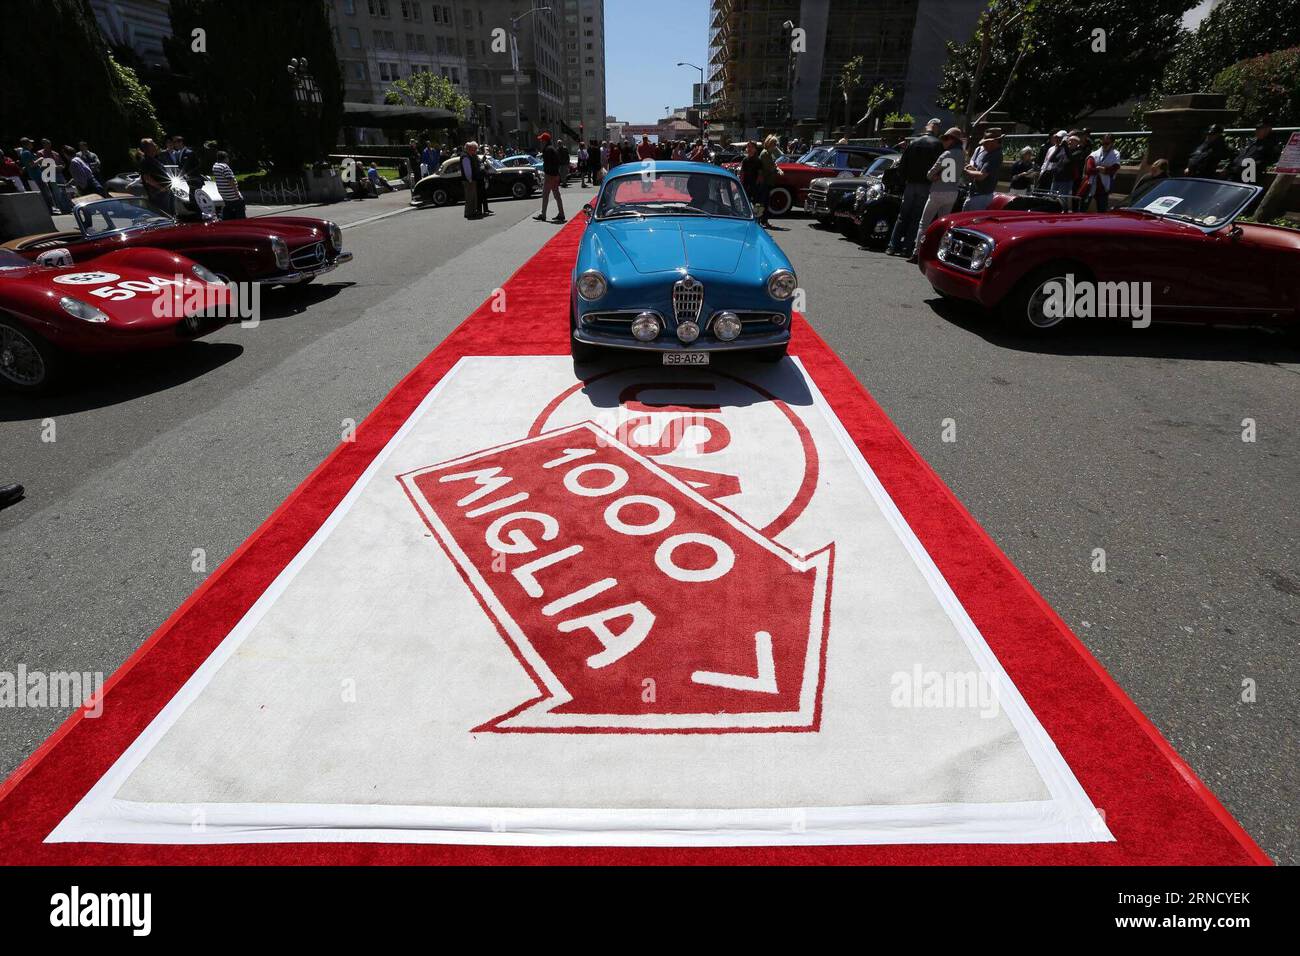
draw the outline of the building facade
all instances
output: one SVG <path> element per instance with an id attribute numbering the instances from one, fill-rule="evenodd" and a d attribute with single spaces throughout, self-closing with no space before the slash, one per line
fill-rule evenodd
<path id="1" fill-rule="evenodd" d="M 463 89 L 468 82 L 468 49 L 465 35 L 474 29 L 473 11 L 455 5 L 424 0 L 331 0 L 335 47 L 344 79 L 346 101 L 369 104 L 382 103 L 389 84 L 396 79 L 409 77 L 418 72 L 429 72 L 442 76 Z"/>
<path id="2" fill-rule="evenodd" d="M 565 115 L 568 125 L 582 133 L 586 139 L 602 139 L 605 133 L 606 99 L 605 76 L 605 29 L 603 0 L 563 0 L 564 18 L 566 80 Z"/>
<path id="3" fill-rule="evenodd" d="M 135 52 L 147 69 L 166 69 L 167 59 L 162 43 L 172 35 L 169 0 L 91 0 L 90 5 L 104 38 L 111 46 L 128 48 Z"/>
<path id="4" fill-rule="evenodd" d="M 859 123 L 866 111 L 867 92 L 882 82 L 897 94 L 888 108 L 917 115 L 935 113 L 934 95 L 946 56 L 945 39 L 967 39 L 985 0 L 743 0 L 710 0 L 708 86 L 713 105 L 713 128 L 720 126 L 732 136 L 752 137 L 767 129 L 788 129 L 797 124 L 824 134 Z M 862 56 L 861 83 L 850 88 L 847 103 L 839 76 L 847 61 Z"/>

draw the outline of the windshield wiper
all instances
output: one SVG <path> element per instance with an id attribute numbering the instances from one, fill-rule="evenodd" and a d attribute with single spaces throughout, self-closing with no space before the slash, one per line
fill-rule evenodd
<path id="1" fill-rule="evenodd" d="M 628 216 L 635 216 L 639 218 L 644 218 L 645 214 L 639 210 L 627 209 L 623 209 L 610 212 L 600 217 L 602 219 L 607 219 Z"/>

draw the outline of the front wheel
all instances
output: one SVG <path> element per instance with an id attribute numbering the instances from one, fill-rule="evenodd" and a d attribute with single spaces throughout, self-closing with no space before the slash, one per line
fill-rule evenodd
<path id="1" fill-rule="evenodd" d="M 526 182 L 518 181 L 511 186 L 511 194 L 516 199 L 525 199 L 531 194 L 531 190 Z"/>
<path id="2" fill-rule="evenodd" d="M 1044 267 L 1025 277 L 1001 303 L 999 309 L 1002 318 L 1007 325 L 1019 331 L 1039 335 L 1057 334 L 1070 324 L 1070 318 L 1065 315 L 1064 291 L 1067 287 L 1068 277 L 1076 270 L 1064 265 Z"/>
<path id="3" fill-rule="evenodd" d="M 429 201 L 432 205 L 440 207 L 447 205 L 449 200 L 449 196 L 447 190 L 442 188 L 438 188 L 431 191 L 429 195 Z"/>
<path id="4" fill-rule="evenodd" d="M 0 385 L 19 393 L 37 394 L 48 390 L 57 383 L 61 371 L 65 363 L 63 353 L 38 335 L 6 317 L 0 316 Z"/>

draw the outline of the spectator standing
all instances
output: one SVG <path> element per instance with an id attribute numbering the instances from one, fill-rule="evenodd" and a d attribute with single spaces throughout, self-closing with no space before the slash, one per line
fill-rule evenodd
<path id="1" fill-rule="evenodd" d="M 475 157 L 476 144 L 472 142 L 465 142 L 458 165 L 462 177 L 464 202 L 464 219 L 475 219 L 480 218 L 478 192 L 478 176 Z"/>
<path id="2" fill-rule="evenodd" d="M 656 148 L 649 140 L 648 135 L 643 135 L 642 141 L 636 149 L 637 158 L 641 160 L 656 159 Z"/>
<path id="3" fill-rule="evenodd" d="M 63 151 L 68 163 L 69 172 L 79 195 L 87 195 L 95 193 L 105 198 L 111 198 L 109 193 L 95 176 L 90 166 L 69 146 L 64 146 Z"/>
<path id="4" fill-rule="evenodd" d="M 424 175 L 435 175 L 441 161 L 440 151 L 427 140 L 421 152 L 421 162 Z"/>
<path id="5" fill-rule="evenodd" d="M 484 152 L 477 143 L 470 143 L 474 148 L 473 159 L 474 157 L 476 176 L 476 191 L 478 195 L 478 211 L 481 216 L 489 216 L 494 214 L 489 207 L 489 199 L 490 179 L 492 168 Z"/>
<path id="6" fill-rule="evenodd" d="M 32 148 L 33 142 L 29 137 L 21 137 L 17 153 L 21 173 L 26 179 L 31 190 L 40 193 L 50 213 L 54 215 L 55 209 L 52 196 L 42 174 L 42 168 L 39 158 Z"/>
<path id="7" fill-rule="evenodd" d="M 992 200 L 996 187 L 1002 159 L 1001 130 L 995 127 L 987 130 L 984 135 L 965 169 L 966 177 L 971 183 L 967 200 L 963 207 L 963 211 L 973 211 L 986 209 Z"/>
<path id="8" fill-rule="evenodd" d="M 151 138 L 141 139 L 140 148 L 142 153 L 139 170 L 146 197 L 150 204 L 169 215 L 174 214 L 174 201 L 170 186 L 169 177 L 160 158 L 161 153 L 157 145 Z"/>
<path id="9" fill-rule="evenodd" d="M 89 166 L 95 178 L 102 180 L 102 165 L 100 159 L 97 154 L 90 150 L 86 141 L 79 141 L 77 155 Z"/>
<path id="10" fill-rule="evenodd" d="M 579 141 L 577 145 L 577 169 L 580 179 L 580 186 L 586 186 L 588 177 L 588 149 L 585 143 Z"/>
<path id="11" fill-rule="evenodd" d="M 758 206 L 758 195 L 761 182 L 762 164 L 757 143 L 751 141 L 746 144 L 744 157 L 740 163 L 739 176 L 743 188 L 752 205 Z"/>
<path id="12" fill-rule="evenodd" d="M 556 147 L 561 189 L 567 187 L 569 177 L 571 168 L 571 155 L 569 149 L 562 138 Z"/>
<path id="13" fill-rule="evenodd" d="M 1082 176 L 1085 154 L 1078 134 L 1069 133 L 1053 153 L 1047 165 L 1047 170 L 1051 192 L 1061 195 L 1070 196 L 1075 194 Z"/>
<path id="14" fill-rule="evenodd" d="M 69 214 L 72 210 L 70 199 L 66 185 L 69 181 L 65 155 L 53 147 L 51 140 L 47 138 L 41 140 L 41 148 L 38 152 L 43 168 L 53 168 L 54 179 L 47 183 L 51 197 L 58 210 L 64 214 Z"/>
<path id="15" fill-rule="evenodd" d="M 544 184 L 543 188 L 542 207 L 540 213 L 534 217 L 537 221 L 545 221 L 549 199 L 554 194 L 558 214 L 550 221 L 563 224 L 566 220 L 559 190 L 561 174 L 559 162 L 559 152 L 551 143 L 551 133 L 543 131 L 537 138 L 543 144 L 542 153 Z"/>
<path id="16" fill-rule="evenodd" d="M 1038 175 L 1036 184 L 1038 189 L 1047 190 L 1051 188 L 1052 178 L 1054 168 L 1053 164 L 1057 150 L 1068 136 L 1066 131 L 1060 130 L 1050 136 L 1048 141 L 1041 151 L 1038 160 Z"/>
<path id="17" fill-rule="evenodd" d="M 936 218 L 951 213 L 958 199 L 961 174 L 965 161 L 964 145 L 960 128 L 953 127 L 944 132 L 940 139 L 942 151 L 927 172 L 927 179 L 930 185 L 925 205 L 919 219 L 910 262 L 917 262 L 924 235 L 929 226 Z"/>
<path id="18" fill-rule="evenodd" d="M 0 176 L 8 180 L 13 184 L 15 192 L 26 192 L 26 187 L 22 178 L 22 169 L 14 157 L 0 150 Z"/>
<path id="19" fill-rule="evenodd" d="M 178 167 L 178 171 L 183 174 L 187 172 L 192 160 L 193 152 L 185 143 L 184 137 L 180 135 L 175 135 L 172 141 L 171 158 L 172 164 Z"/>
<path id="20" fill-rule="evenodd" d="M 1184 175 L 1208 178 L 1218 178 L 1218 167 L 1232 156 L 1230 150 L 1222 138 L 1223 127 L 1216 123 L 1209 128 L 1205 140 L 1191 153 Z"/>
<path id="21" fill-rule="evenodd" d="M 224 151 L 218 151 L 212 167 L 212 174 L 223 202 L 222 220 L 234 220 L 246 218 L 246 202 L 240 190 L 234 173 L 228 162 L 228 154 Z"/>
<path id="22" fill-rule="evenodd" d="M 1114 147 L 1115 140 L 1113 134 L 1107 133 L 1102 136 L 1101 145 L 1088 156 L 1095 168 L 1091 178 L 1091 195 L 1084 195 L 1082 209 L 1086 210 L 1094 198 L 1098 212 L 1108 212 L 1108 199 L 1113 187 L 1114 177 L 1121 167 L 1121 157 Z"/>
<path id="23" fill-rule="evenodd" d="M 759 155 L 760 163 L 760 183 L 758 195 L 759 208 L 760 212 L 759 219 L 761 225 L 765 227 L 770 226 L 767 203 L 772 189 L 776 183 L 779 172 L 776 160 L 779 149 L 779 141 L 775 135 L 770 134 L 764 139 L 763 148 Z"/>
<path id="24" fill-rule="evenodd" d="M 1281 153 L 1281 146 L 1273 136 L 1271 122 L 1263 119 L 1256 127 L 1255 136 L 1231 161 L 1227 170 L 1227 177 L 1234 181 L 1244 183 L 1257 183 L 1262 173 L 1277 162 Z"/>
<path id="25" fill-rule="evenodd" d="M 1031 189 L 1036 178 L 1036 167 L 1034 161 L 1034 152 L 1032 147 L 1026 146 L 1020 152 L 1019 156 L 1012 166 L 1009 188 L 1012 193 L 1026 194 Z"/>
<path id="26" fill-rule="evenodd" d="M 904 180 L 904 189 L 901 207 L 886 249 L 887 255 L 912 255 L 911 245 L 916 233 L 917 226 L 930 190 L 929 171 L 945 149 L 938 135 L 942 122 L 935 118 L 927 122 L 924 133 L 910 142 L 903 151 L 898 164 Z"/>

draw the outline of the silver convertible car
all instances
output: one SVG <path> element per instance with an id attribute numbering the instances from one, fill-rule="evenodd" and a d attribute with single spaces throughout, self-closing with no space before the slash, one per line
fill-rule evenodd
<path id="1" fill-rule="evenodd" d="M 787 352 L 797 280 L 787 257 L 760 225 L 737 177 L 725 169 L 703 163 L 646 161 L 614 167 L 592 206 L 584 209 L 589 221 L 581 241 L 571 281 L 571 349 L 576 361 L 590 361 L 604 349 L 629 349 L 660 353 L 664 365 L 707 365 L 716 352 L 745 352 L 748 356 L 777 362 Z"/>

